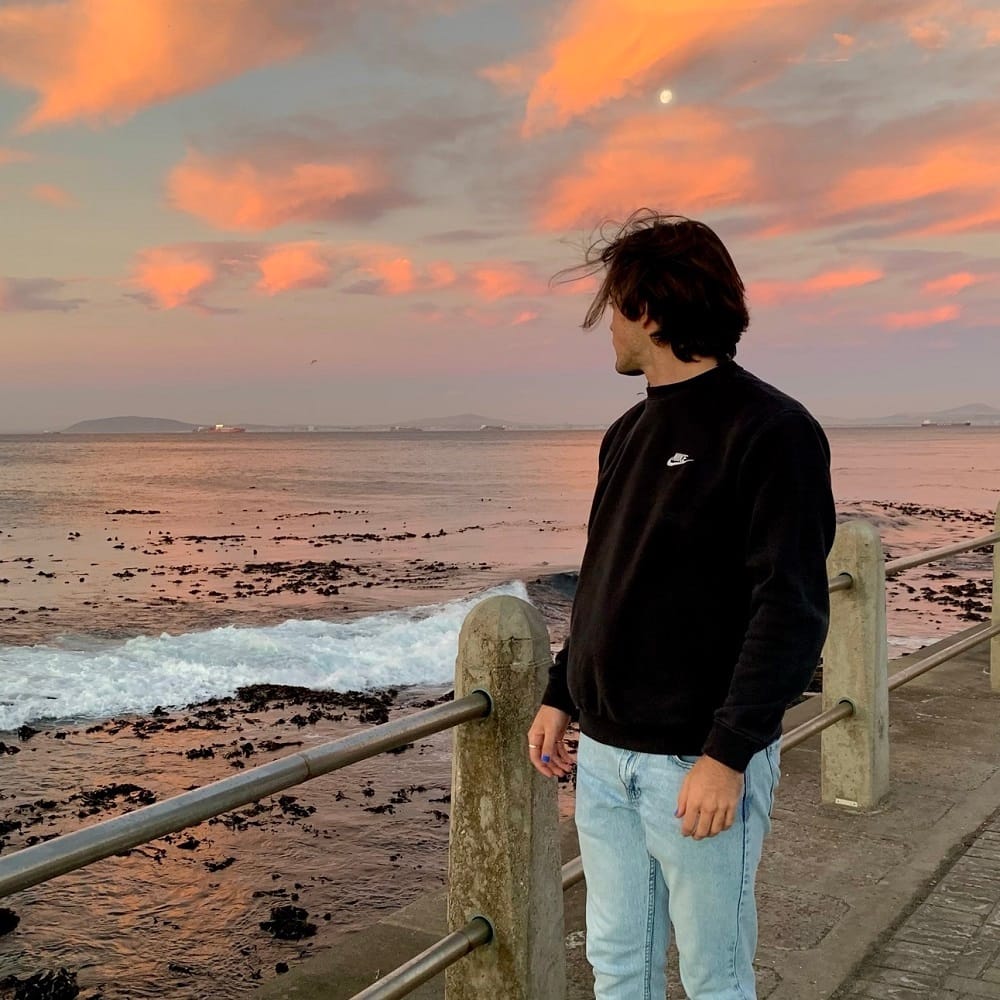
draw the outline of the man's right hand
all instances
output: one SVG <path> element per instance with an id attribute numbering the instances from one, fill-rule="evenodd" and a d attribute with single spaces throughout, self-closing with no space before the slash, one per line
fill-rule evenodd
<path id="1" fill-rule="evenodd" d="M 570 720 L 570 715 L 556 708 L 543 705 L 539 710 L 527 734 L 528 751 L 532 764 L 542 774 L 548 777 L 557 777 L 569 774 L 573 763 L 563 742 L 563 738 Z"/>

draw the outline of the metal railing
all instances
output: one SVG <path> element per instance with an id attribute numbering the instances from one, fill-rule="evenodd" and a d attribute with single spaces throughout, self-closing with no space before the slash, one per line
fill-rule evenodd
<path id="1" fill-rule="evenodd" d="M 424 983 L 432 979 L 477 948 L 489 943 L 493 935 L 492 927 L 484 917 L 474 917 L 464 928 L 450 934 L 354 996 L 353 1000 L 396 1000 L 407 996 Z"/>
<path id="2" fill-rule="evenodd" d="M 491 698 L 485 691 L 476 691 L 464 698 L 272 761 L 240 774 L 23 849 L 0 860 L 0 898 L 41 883 L 139 845 L 193 825 L 288 788 L 470 720 L 485 718 L 491 712 Z"/>
<path id="3" fill-rule="evenodd" d="M 968 651 L 1000 634 L 1000 623 L 986 624 L 977 631 L 925 657 L 919 659 L 891 675 L 887 682 L 888 690 L 892 691 L 921 675 Z M 1000 530 L 963 542 L 888 561 L 884 569 L 887 578 L 913 568 L 1000 543 Z M 851 702 L 845 701 L 820 713 L 816 717 L 784 734 L 781 740 L 782 752 L 798 746 L 839 722 L 849 718 L 855 714 L 855 707 Z M 849 574 L 841 573 L 830 581 L 829 593 L 850 590 L 855 583 Z"/>

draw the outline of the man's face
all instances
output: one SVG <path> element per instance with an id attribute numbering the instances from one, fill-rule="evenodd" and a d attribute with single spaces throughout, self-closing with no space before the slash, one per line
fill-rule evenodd
<path id="1" fill-rule="evenodd" d="M 620 374 L 632 376 L 642 375 L 648 362 L 652 345 L 649 330 L 643 328 L 642 318 L 637 321 L 630 320 L 622 314 L 614 303 L 611 303 L 612 317 L 610 328 L 612 335 L 612 343 L 616 356 L 615 369 Z"/>

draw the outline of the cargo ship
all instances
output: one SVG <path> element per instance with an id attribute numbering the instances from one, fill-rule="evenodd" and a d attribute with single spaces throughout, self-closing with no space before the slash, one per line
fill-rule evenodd
<path id="1" fill-rule="evenodd" d="M 199 426 L 194 429 L 193 433 L 243 433 L 246 429 L 243 427 L 220 424 L 216 424 L 211 426 Z"/>

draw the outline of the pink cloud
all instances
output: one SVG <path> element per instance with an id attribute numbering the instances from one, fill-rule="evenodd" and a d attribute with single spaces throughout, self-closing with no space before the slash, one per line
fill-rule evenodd
<path id="1" fill-rule="evenodd" d="M 585 153 L 579 163 L 553 182 L 540 198 L 535 212 L 542 229 L 554 230 L 593 225 L 603 218 L 627 213 L 639 205 L 684 205 L 686 215 L 727 206 L 744 205 L 760 196 L 760 183 L 752 143 L 726 114 L 710 108 L 678 108 L 667 117 L 657 114 L 632 115 L 611 129 L 593 149 Z"/>
<path id="2" fill-rule="evenodd" d="M 657 4 L 644 0 L 571 0 L 557 17 L 546 17 L 548 39 L 538 50 L 483 70 L 481 75 L 506 91 L 527 91 L 522 134 L 526 137 L 567 126 L 571 121 L 621 99 L 645 96 L 653 100 L 662 86 L 674 86 L 689 71 L 712 59 L 726 72 L 734 72 L 742 81 L 766 79 L 800 58 L 817 37 L 849 20 L 854 11 L 864 11 L 864 3 L 817 4 L 811 0 L 762 0 L 754 5 L 726 0 L 673 0 Z"/>
<path id="3" fill-rule="evenodd" d="M 31 190 L 31 195 L 35 200 L 49 204 L 56 207 L 72 207 L 76 205 L 76 201 L 71 194 L 58 186 L 47 184 L 37 184 Z"/>
<path id="4" fill-rule="evenodd" d="M 877 268 L 859 266 L 850 268 L 825 271 L 805 280 L 795 281 L 766 280 L 752 283 L 748 291 L 751 302 L 763 305 L 774 305 L 793 300 L 821 296 L 837 291 L 866 285 L 881 280 L 884 276 L 884 272 Z"/>
<path id="5" fill-rule="evenodd" d="M 515 296 L 532 296 L 544 294 L 547 290 L 547 285 L 526 265 L 503 262 L 492 262 L 473 266 L 469 272 L 469 280 L 477 297 L 488 302 Z"/>
<path id="6" fill-rule="evenodd" d="M 218 266 L 206 253 L 196 247 L 158 247 L 142 251 L 134 268 L 131 283 L 139 288 L 161 309 L 169 310 L 184 305 L 199 306 L 199 295 L 213 287 L 219 276 Z"/>
<path id="7" fill-rule="evenodd" d="M 214 159 L 192 152 L 168 177 L 168 190 L 171 201 L 178 208 L 224 230 L 261 231 L 286 224 L 332 220 L 356 214 L 364 200 L 388 196 L 388 172 L 371 156 L 361 156 L 343 161 L 315 161 L 280 163 L 255 162 L 252 158 L 236 159 Z"/>
<path id="8" fill-rule="evenodd" d="M 966 288 L 985 279 L 968 272 L 959 272 L 922 284 L 921 291 L 925 294 L 936 296 L 947 296 L 954 295 Z"/>
<path id="9" fill-rule="evenodd" d="M 21 126 L 25 131 L 80 120 L 95 124 L 123 121 L 144 107 L 197 91 L 251 70 L 296 56 L 306 50 L 316 37 L 315 25 L 301 15 L 301 6 L 278 0 L 134 0 L 65 0 L 41 4 L 15 3 L 0 7 L 0 75 L 16 86 L 37 92 L 38 102 Z"/>
<path id="10" fill-rule="evenodd" d="M 378 284 L 380 293 L 387 295 L 401 295 L 414 291 L 417 287 L 417 278 L 413 262 L 408 257 L 386 257 L 374 256 L 365 261 L 361 268 L 362 272 L 372 275 Z"/>
<path id="11" fill-rule="evenodd" d="M 895 312 L 884 315 L 879 322 L 883 328 L 892 331 L 921 328 L 941 324 L 957 319 L 961 313 L 961 307 L 953 304 L 930 309 L 905 312 Z"/>
<path id="12" fill-rule="evenodd" d="M 974 122 L 970 127 L 949 129 L 938 134 L 924 132 L 910 141 L 909 146 L 884 152 L 884 161 L 846 170 L 826 193 L 828 209 L 835 215 L 848 215 L 874 208 L 902 211 L 927 199 L 950 198 L 950 203 L 936 212 L 933 221 L 924 221 L 917 213 L 906 231 L 912 235 L 942 235 L 1000 226 L 1000 190 L 997 186 L 995 164 L 1000 158 L 1000 131 L 994 126 L 977 127 Z"/>
<path id="13" fill-rule="evenodd" d="M 908 34 L 911 40 L 920 47 L 927 50 L 938 50 L 944 48 L 948 43 L 950 36 L 948 29 L 939 22 L 933 21 L 925 21 L 910 25 Z"/>
<path id="14" fill-rule="evenodd" d="M 427 272 L 430 289 L 439 289 L 448 287 L 454 285 L 458 279 L 458 275 L 455 269 L 451 265 L 446 262 L 433 262 L 428 265 Z"/>
<path id="15" fill-rule="evenodd" d="M 7 163 L 24 162 L 30 161 L 33 158 L 31 154 L 21 151 L 5 147 L 0 147 L 0 166 Z"/>
<path id="16" fill-rule="evenodd" d="M 300 289 L 327 287 L 331 281 L 332 272 L 326 251 L 315 241 L 274 245 L 264 252 L 256 263 L 262 275 L 256 285 L 257 289 L 269 295 Z"/>
<path id="17" fill-rule="evenodd" d="M 522 325 L 533 322 L 539 318 L 541 314 L 537 311 L 533 310 L 522 310 L 515 316 L 510 325 L 515 326 Z"/>
<path id="18" fill-rule="evenodd" d="M 450 263 L 438 260 L 425 265 L 416 263 L 404 252 L 397 247 L 373 244 L 353 246 L 345 252 L 355 260 L 354 268 L 359 280 L 348 290 L 378 295 L 395 296 L 419 292 L 436 291 L 456 286 L 460 279 L 458 272 Z"/>

